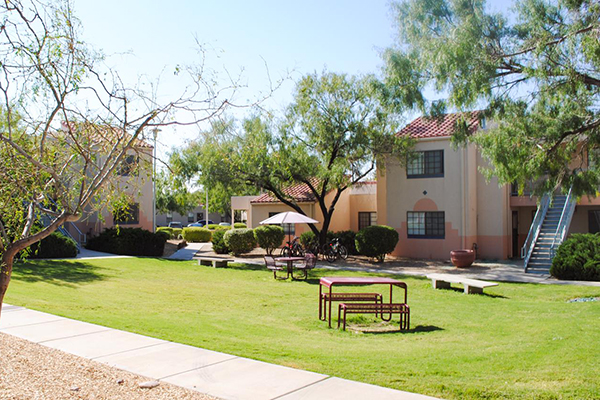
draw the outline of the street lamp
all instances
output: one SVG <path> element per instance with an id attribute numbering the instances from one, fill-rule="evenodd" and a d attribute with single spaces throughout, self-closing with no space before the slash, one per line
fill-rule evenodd
<path id="1" fill-rule="evenodd" d="M 156 232 L 156 175 L 156 159 L 157 135 L 161 130 L 157 128 L 152 129 L 154 145 L 153 150 L 153 204 L 152 219 L 153 225 L 152 232 Z"/>

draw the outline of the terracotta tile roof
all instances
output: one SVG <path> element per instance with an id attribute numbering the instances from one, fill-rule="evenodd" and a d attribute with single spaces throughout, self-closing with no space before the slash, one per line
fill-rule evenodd
<path id="1" fill-rule="evenodd" d="M 479 116 L 482 111 L 473 111 L 466 113 L 456 113 L 446 114 L 438 118 L 434 118 L 421 116 L 407 125 L 398 132 L 399 136 L 409 135 L 414 138 L 418 139 L 423 138 L 448 137 L 453 134 L 457 123 L 461 116 L 466 116 L 469 132 L 473 133 L 479 128 L 480 124 Z"/>
<path id="2" fill-rule="evenodd" d="M 88 130 L 92 139 L 96 139 L 99 141 L 105 141 L 114 138 L 123 137 L 123 130 L 120 128 L 107 125 L 101 125 L 90 123 L 76 123 L 72 122 L 70 123 L 63 122 L 62 127 L 64 131 L 68 131 L 70 125 L 73 130 Z M 139 138 L 134 141 L 134 147 L 141 148 L 148 148 L 152 150 L 153 146 L 144 140 Z M 132 136 L 128 133 L 125 133 L 125 138 L 129 138 Z"/>
<path id="3" fill-rule="evenodd" d="M 284 193 L 294 199 L 297 203 L 304 202 L 313 202 L 317 200 L 314 195 L 306 184 L 302 183 L 288 187 L 289 188 L 284 189 Z M 264 193 L 251 201 L 252 204 L 263 203 L 279 203 L 280 201 L 270 193 Z"/>

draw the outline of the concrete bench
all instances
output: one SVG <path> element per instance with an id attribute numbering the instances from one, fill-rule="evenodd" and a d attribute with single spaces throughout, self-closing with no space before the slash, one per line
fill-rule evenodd
<path id="1" fill-rule="evenodd" d="M 497 283 L 479 280 L 463 277 L 459 275 L 433 273 L 426 276 L 427 278 L 432 280 L 433 289 L 450 288 L 452 283 L 462 284 L 464 287 L 464 293 L 469 294 L 482 294 L 484 288 L 498 286 Z"/>
<path id="2" fill-rule="evenodd" d="M 227 267 L 229 262 L 234 262 L 235 260 L 230 258 L 212 257 L 206 256 L 202 256 L 204 257 L 197 257 L 199 265 L 211 265 L 216 268 L 219 267 Z"/>
<path id="3" fill-rule="evenodd" d="M 399 314 L 400 318 L 400 330 L 408 330 L 410 325 L 410 309 L 408 305 L 403 303 L 379 303 L 375 304 L 369 303 L 340 303 L 338 309 L 338 329 L 343 320 L 343 330 L 346 330 L 346 316 L 348 313 L 361 314 L 369 313 L 379 315 L 385 320 L 387 321 L 391 320 L 393 314 Z M 384 319 L 382 314 L 390 314 L 389 319 Z"/>

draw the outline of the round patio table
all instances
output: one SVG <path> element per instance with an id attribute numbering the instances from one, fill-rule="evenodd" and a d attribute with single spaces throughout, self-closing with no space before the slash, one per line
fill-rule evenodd
<path id="1" fill-rule="evenodd" d="M 276 260 L 274 261 L 282 262 L 286 262 L 287 266 L 287 277 L 286 279 L 290 277 L 291 274 L 292 279 L 294 279 L 293 274 L 293 265 L 294 261 L 301 261 L 305 259 L 304 257 L 279 257 L 274 259 Z"/>

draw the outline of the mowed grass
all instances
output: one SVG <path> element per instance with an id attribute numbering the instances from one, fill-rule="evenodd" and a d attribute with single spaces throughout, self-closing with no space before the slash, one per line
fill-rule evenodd
<path id="1" fill-rule="evenodd" d="M 326 323 L 318 320 L 318 278 L 322 276 L 366 276 L 370 274 L 316 269 L 307 281 L 275 281 L 271 273 L 262 267 L 240 265 L 221 270 L 190 263 L 148 258 L 117 258 L 80 261 L 35 261 L 16 265 L 5 302 L 85 321 L 177 342 L 378 385 L 450 399 L 600 399 L 600 302 L 568 303 L 571 298 L 600 296 L 600 288 L 594 287 L 500 283 L 498 287 L 486 289 L 486 295 L 465 295 L 459 290 L 432 290 L 429 280 L 403 277 L 409 288 L 408 298 L 411 309 L 411 331 L 399 333 L 397 322 L 384 326 L 385 333 L 369 333 L 381 327 L 373 316 L 352 316 L 350 326 L 367 325 L 360 332 L 329 329 Z"/>

